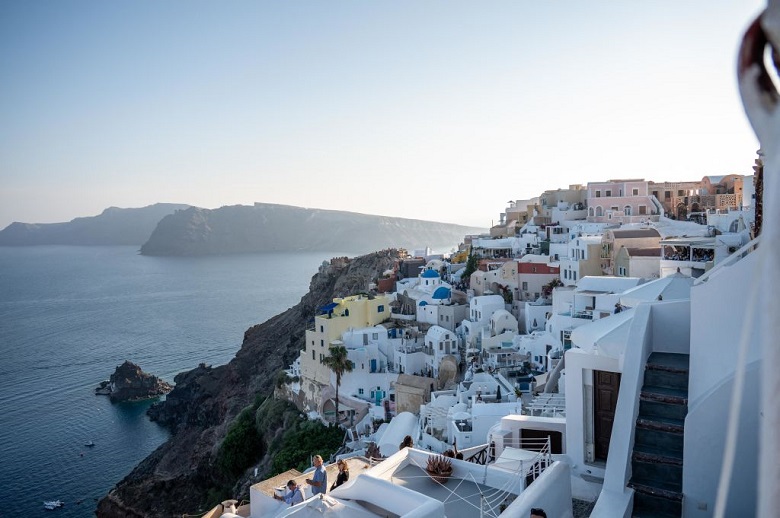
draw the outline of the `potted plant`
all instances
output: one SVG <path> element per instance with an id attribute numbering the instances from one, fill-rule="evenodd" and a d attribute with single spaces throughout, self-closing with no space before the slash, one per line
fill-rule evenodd
<path id="1" fill-rule="evenodd" d="M 427 461 L 426 471 L 432 479 L 441 484 L 445 484 L 453 472 L 452 460 L 442 455 L 437 455 L 435 456 L 430 456 Z"/>

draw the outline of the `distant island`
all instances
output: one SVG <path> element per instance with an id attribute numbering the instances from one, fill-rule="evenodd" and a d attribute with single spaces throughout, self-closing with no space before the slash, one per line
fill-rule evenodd
<path id="1" fill-rule="evenodd" d="M 158 203 L 141 208 L 125 208 L 109 207 L 97 216 L 76 218 L 68 222 L 43 224 L 14 222 L 0 232 L 0 246 L 63 245 L 141 245 L 147 240 L 158 223 L 162 218 L 179 210 L 188 208 L 190 205 L 165 203 Z"/>
<path id="2" fill-rule="evenodd" d="M 197 256 L 268 252 L 320 251 L 359 254 L 386 248 L 452 247 L 463 241 L 464 235 L 480 233 L 486 229 L 429 221 L 263 203 L 256 203 L 251 206 L 227 206 L 216 209 L 205 209 L 182 204 L 159 203 L 141 208 L 107 208 L 100 215 L 73 219 L 69 222 L 43 224 L 15 222 L 0 231 L 0 246 L 69 245 L 138 245 L 142 254 L 152 256 Z"/>
<path id="3" fill-rule="evenodd" d="M 478 233 L 486 230 L 466 226 L 411 219 L 362 214 L 343 211 L 312 209 L 276 204 L 257 203 L 252 206 L 228 206 L 212 210 L 191 207 L 167 216 L 161 220 L 149 239 L 141 248 L 141 254 L 159 256 L 192 256 L 268 252 L 323 251 L 361 254 L 369 251 L 393 247 L 410 249 L 427 245 L 433 246 L 456 245 L 461 242 L 466 234 Z"/>

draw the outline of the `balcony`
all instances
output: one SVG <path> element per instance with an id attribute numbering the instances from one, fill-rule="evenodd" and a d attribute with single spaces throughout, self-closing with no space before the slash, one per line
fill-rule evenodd
<path id="1" fill-rule="evenodd" d="M 575 318 L 581 319 L 592 320 L 593 318 L 593 310 L 587 309 L 583 310 L 578 310 L 573 312 L 572 317 Z"/>

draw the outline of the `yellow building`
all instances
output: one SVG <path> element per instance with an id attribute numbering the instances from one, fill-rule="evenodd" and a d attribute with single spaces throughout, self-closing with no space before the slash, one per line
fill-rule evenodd
<path id="1" fill-rule="evenodd" d="M 324 385 L 329 384 L 331 371 L 323 363 L 323 359 L 330 354 L 329 350 L 332 345 L 341 343 L 341 336 L 347 330 L 374 326 L 390 318 L 390 298 L 384 295 L 371 296 L 363 295 L 356 295 L 344 298 L 335 298 L 332 303 L 320 308 L 322 314 L 315 317 L 314 326 L 306 331 L 305 347 L 301 354 L 301 376 Z"/>

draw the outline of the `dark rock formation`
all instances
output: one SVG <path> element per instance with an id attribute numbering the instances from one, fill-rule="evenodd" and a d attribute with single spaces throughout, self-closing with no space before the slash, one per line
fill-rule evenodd
<path id="1" fill-rule="evenodd" d="M 235 358 L 226 365 L 212 368 L 204 365 L 175 377 L 176 386 L 165 401 L 154 405 L 149 412 L 153 418 L 171 429 L 172 437 L 142 462 L 100 501 L 96 512 L 99 517 L 166 517 L 205 510 L 208 492 L 218 486 L 224 487 L 225 482 L 215 465 L 216 454 L 231 421 L 260 394 L 271 395 L 274 388 L 274 374 L 289 365 L 297 356 L 302 348 L 308 320 L 314 316 L 316 309 L 330 302 L 334 298 L 366 291 L 366 287 L 385 271 L 392 268 L 399 256 L 396 250 L 384 250 L 325 268 L 312 278 L 309 292 L 297 305 L 259 325 L 249 328 L 245 333 L 243 343 Z M 260 462 L 260 477 L 264 476 L 263 466 L 269 466 L 273 451 L 268 451 Z M 242 482 L 233 480 L 230 485 Z"/>
<path id="2" fill-rule="evenodd" d="M 169 393 L 173 388 L 170 384 L 152 375 L 143 372 L 139 366 L 131 362 L 126 360 L 123 364 L 117 367 L 114 373 L 110 376 L 109 383 L 110 390 L 109 395 L 112 402 L 133 401 L 146 399 Z"/>
<path id="3" fill-rule="evenodd" d="M 188 208 L 188 205 L 160 203 L 142 208 L 122 208 L 110 207 L 97 216 L 77 218 L 69 222 L 45 224 L 13 223 L 0 232 L 0 245 L 9 246 L 48 245 L 141 245 L 147 240 L 160 220 L 178 210 Z"/>
<path id="4" fill-rule="evenodd" d="M 374 250 L 391 247 L 408 249 L 423 246 L 453 246 L 462 241 L 464 235 L 485 230 L 444 223 L 327 210 L 311 209 L 281 205 L 257 203 L 253 206 L 231 206 L 213 210 L 193 208 L 170 215 L 161 220 L 149 239 L 140 249 L 143 255 L 160 255 L 189 256 L 282 251 L 319 251 L 361 254 Z"/>

